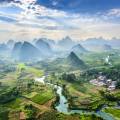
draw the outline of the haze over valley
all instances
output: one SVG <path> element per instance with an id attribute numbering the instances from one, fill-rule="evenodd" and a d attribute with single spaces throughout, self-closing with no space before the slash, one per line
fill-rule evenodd
<path id="1" fill-rule="evenodd" d="M 120 1 L 118 0 L 41 0 L 0 0 L 0 120 L 120 120 Z"/>

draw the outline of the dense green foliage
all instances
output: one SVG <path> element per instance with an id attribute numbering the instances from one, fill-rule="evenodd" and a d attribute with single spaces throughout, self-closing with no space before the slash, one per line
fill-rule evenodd
<path id="1" fill-rule="evenodd" d="M 8 111 L 7 108 L 1 108 L 0 106 L 0 120 L 8 120 L 9 109 Z"/>
<path id="2" fill-rule="evenodd" d="M 39 117 L 39 120 L 48 120 L 49 117 L 49 120 L 104 120 L 102 118 L 98 117 L 96 115 L 92 114 L 92 115 L 87 114 L 89 115 L 84 114 L 80 115 L 79 114 L 67 115 L 60 113 L 62 114 L 55 112 L 57 111 L 50 111 L 45 113 Z"/>
<path id="3" fill-rule="evenodd" d="M 19 92 L 15 89 L 17 88 L 13 88 L 11 89 L 7 91 L 6 91 L 0 95 L 0 103 L 3 103 L 1 104 L 6 103 L 15 99 L 19 94 Z"/>
<path id="4" fill-rule="evenodd" d="M 65 73 L 63 74 L 62 75 L 60 78 L 60 79 L 65 80 L 69 82 L 73 82 L 76 81 L 76 77 L 75 74 L 68 74 Z"/>

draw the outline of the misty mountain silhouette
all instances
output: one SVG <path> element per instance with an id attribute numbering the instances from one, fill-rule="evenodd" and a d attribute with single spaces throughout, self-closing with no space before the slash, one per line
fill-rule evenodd
<path id="1" fill-rule="evenodd" d="M 34 46 L 28 42 L 24 42 L 22 46 L 21 45 L 20 54 L 20 60 L 24 61 L 37 59 L 42 57 L 42 53 Z"/>
<path id="2" fill-rule="evenodd" d="M 67 64 L 68 64 L 75 67 L 80 68 L 85 68 L 86 66 L 84 62 L 73 52 L 71 52 L 66 59 Z"/>
<path id="3" fill-rule="evenodd" d="M 16 42 L 14 45 L 13 49 L 12 50 L 11 55 L 14 59 L 19 60 L 20 55 L 19 57 L 20 54 L 20 51 L 22 46 L 22 42 Z"/>
<path id="4" fill-rule="evenodd" d="M 44 56 L 50 56 L 53 52 L 51 46 L 49 45 L 50 44 L 41 39 L 38 40 L 38 42 L 37 40 L 35 44 L 36 46 L 43 55 L 44 53 Z"/>
<path id="5" fill-rule="evenodd" d="M 76 44 L 78 45 L 73 46 L 71 50 L 72 51 L 76 53 L 84 53 L 89 52 L 80 44 Z"/>
<path id="6" fill-rule="evenodd" d="M 19 42 L 15 43 L 15 45 L 14 46 L 11 54 L 12 56 L 15 60 L 26 61 L 33 60 L 37 60 L 43 57 L 43 54 L 38 50 L 40 49 L 38 49 L 33 45 L 30 43 L 25 41 L 24 43 Z"/>
<path id="7" fill-rule="evenodd" d="M 66 36 L 66 37 L 59 41 L 58 44 L 60 46 L 64 49 L 71 49 L 75 44 L 75 42 L 68 36 Z"/>

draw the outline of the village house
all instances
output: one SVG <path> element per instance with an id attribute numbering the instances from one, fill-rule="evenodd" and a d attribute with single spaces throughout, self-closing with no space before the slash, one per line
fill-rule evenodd
<path id="1" fill-rule="evenodd" d="M 116 86 L 116 81 L 112 81 L 111 79 L 107 79 L 106 76 L 101 75 L 95 79 L 91 80 L 90 81 L 91 84 L 98 86 L 106 86 L 107 88 L 107 90 L 112 91 L 110 90 L 115 90 Z"/>
<path id="2" fill-rule="evenodd" d="M 115 90 L 116 86 L 116 81 L 112 81 L 110 85 L 109 85 L 107 89 L 110 90 Z"/>

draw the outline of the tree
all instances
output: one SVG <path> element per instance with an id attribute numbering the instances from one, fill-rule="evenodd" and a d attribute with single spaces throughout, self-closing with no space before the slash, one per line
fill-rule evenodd
<path id="1" fill-rule="evenodd" d="M 2 86 L 2 82 L 0 82 L 0 88 Z"/>
<path id="2" fill-rule="evenodd" d="M 120 80 L 118 80 L 116 84 L 116 88 L 119 89 L 120 89 Z"/>
<path id="3" fill-rule="evenodd" d="M 61 76 L 63 80 L 68 80 L 66 81 L 72 82 L 76 81 L 76 77 L 75 74 L 71 73 L 72 74 L 68 74 L 64 73 L 65 74 L 61 74 L 63 75 Z"/>

